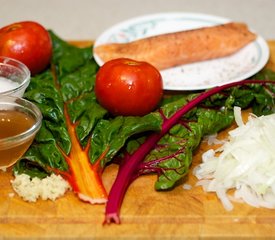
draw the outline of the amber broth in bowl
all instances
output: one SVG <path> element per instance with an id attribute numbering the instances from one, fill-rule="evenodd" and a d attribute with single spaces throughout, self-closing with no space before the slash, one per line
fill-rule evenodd
<path id="1" fill-rule="evenodd" d="M 34 139 L 35 135 L 39 130 L 41 126 L 42 122 L 42 114 L 37 106 L 26 99 L 16 97 L 1 95 L 0 93 L 0 169 L 4 169 L 11 166 L 22 157 L 29 147 Z"/>
<path id="2" fill-rule="evenodd" d="M 0 139 L 1 139 L 18 135 L 26 131 L 33 126 L 35 122 L 34 118 L 22 112 L 14 110 L 0 110 Z M 30 139 L 25 142 L 20 143 L 20 141 L 16 144 L 10 148 L 0 149 L 0 167 L 6 167 L 10 166 L 16 162 L 24 153 L 27 149 L 31 143 L 34 137 L 30 137 Z"/>

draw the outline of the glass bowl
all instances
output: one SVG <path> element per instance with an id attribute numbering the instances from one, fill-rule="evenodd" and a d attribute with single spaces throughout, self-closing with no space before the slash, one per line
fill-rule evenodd
<path id="1" fill-rule="evenodd" d="M 5 95 L 15 96 L 18 97 L 22 97 L 24 93 L 30 82 L 30 77 L 31 75 L 29 70 L 26 65 L 21 62 L 14 59 L 8 57 L 0 56 L 0 94 Z"/>
<path id="2" fill-rule="evenodd" d="M 42 120 L 42 115 L 39 109 L 36 105 L 25 99 L 11 96 L 0 95 L 0 159 L 0 169 L 4 169 L 12 165 L 18 161 L 24 154 L 32 143 L 35 136 L 41 126 Z"/>

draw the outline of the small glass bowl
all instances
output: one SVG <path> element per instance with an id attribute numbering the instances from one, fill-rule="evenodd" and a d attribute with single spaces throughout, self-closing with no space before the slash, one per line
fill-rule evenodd
<path id="1" fill-rule="evenodd" d="M 26 65 L 21 62 L 14 59 L 8 57 L 0 56 L 0 94 L 4 95 L 8 95 L 18 97 L 22 97 L 24 93 L 30 82 L 30 75 L 31 77 L 30 71 L 27 67 Z"/>
<path id="2" fill-rule="evenodd" d="M 24 154 L 32 143 L 34 138 L 36 134 L 39 130 L 41 126 L 42 120 L 42 115 L 39 109 L 36 105 L 25 99 L 11 96 L 0 95 L 0 159 L 0 169 L 4 169 L 11 166 L 19 160 Z"/>

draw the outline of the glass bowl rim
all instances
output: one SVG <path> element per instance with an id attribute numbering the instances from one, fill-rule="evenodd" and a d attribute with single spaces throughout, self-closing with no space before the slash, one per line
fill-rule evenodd
<path id="1" fill-rule="evenodd" d="M 7 65 L 12 66 L 18 68 L 25 73 L 26 77 L 25 78 L 17 87 L 7 91 L 1 92 L 0 93 L 0 94 L 5 95 L 10 95 L 19 91 L 22 89 L 27 87 L 30 82 L 31 74 L 29 68 L 22 62 L 13 58 L 2 56 L 0 56 L 0 65 Z M 13 63 L 17 65 L 15 66 L 10 64 L 8 63 Z"/>

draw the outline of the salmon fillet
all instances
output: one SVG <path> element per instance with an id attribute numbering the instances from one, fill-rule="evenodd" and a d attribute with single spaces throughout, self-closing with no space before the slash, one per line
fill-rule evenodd
<path id="1" fill-rule="evenodd" d="M 150 63 L 160 70 L 179 65 L 200 61 L 223 57 L 230 55 L 236 52 L 252 41 L 256 39 L 256 35 L 248 30 L 247 24 L 242 23 L 232 22 L 215 26 L 164 34 L 151 37 L 145 38 L 127 43 L 115 43 L 100 45 L 94 48 L 94 52 L 105 62 L 114 59 L 123 57 L 141 61 L 145 61 Z"/>

